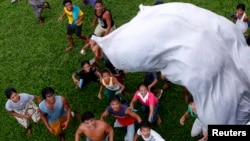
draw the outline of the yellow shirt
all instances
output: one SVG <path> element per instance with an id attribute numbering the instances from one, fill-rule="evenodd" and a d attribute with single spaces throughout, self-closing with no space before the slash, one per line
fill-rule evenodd
<path id="1" fill-rule="evenodd" d="M 68 18 L 68 23 L 71 24 L 72 24 L 73 20 L 73 18 L 72 11 L 68 11 L 64 6 L 64 10 Z M 84 16 L 84 13 L 82 11 L 81 9 L 78 16 L 81 17 L 79 16 Z M 82 23 L 82 21 L 78 24 L 76 25 L 81 25 Z"/>

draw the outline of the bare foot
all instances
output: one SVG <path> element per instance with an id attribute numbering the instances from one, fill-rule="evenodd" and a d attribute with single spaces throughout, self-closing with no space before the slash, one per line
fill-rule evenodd
<path id="1" fill-rule="evenodd" d="M 65 141 L 65 134 L 63 133 L 59 135 L 60 139 L 60 141 Z"/>
<path id="2" fill-rule="evenodd" d="M 32 128 L 33 127 L 29 126 L 26 131 L 26 136 L 29 136 L 31 133 Z"/>
<path id="3" fill-rule="evenodd" d="M 44 24 L 45 19 L 43 18 L 45 17 L 40 17 L 39 22 L 40 20 L 40 24 Z"/>
<path id="4" fill-rule="evenodd" d="M 72 46 L 70 46 L 66 48 L 66 51 L 69 51 L 75 47 Z"/>
<path id="5" fill-rule="evenodd" d="M 157 123 L 157 125 L 160 125 L 162 121 L 161 120 L 159 113 L 157 116 L 158 116 Z"/>
<path id="6" fill-rule="evenodd" d="M 98 95 L 98 97 L 101 101 L 102 98 L 101 95 Z"/>

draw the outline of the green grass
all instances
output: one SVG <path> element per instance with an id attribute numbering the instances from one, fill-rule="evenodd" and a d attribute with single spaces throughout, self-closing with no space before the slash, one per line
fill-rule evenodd
<path id="1" fill-rule="evenodd" d="M 15 140 L 22 141 L 51 141 L 58 140 L 58 138 L 50 134 L 41 122 L 37 124 L 33 123 L 33 131 L 30 137 L 24 137 L 24 128 L 19 125 L 15 119 L 6 112 L 5 107 L 6 98 L 4 94 L 5 89 L 10 86 L 15 87 L 20 92 L 24 92 L 41 96 L 41 90 L 46 86 L 54 87 L 56 94 L 65 96 L 70 102 L 71 108 L 81 113 L 87 110 L 92 110 L 97 119 L 107 106 L 107 102 L 103 100 L 98 100 L 96 96 L 99 89 L 98 84 L 92 83 L 82 90 L 76 90 L 71 79 L 71 74 L 80 68 L 80 62 L 84 59 L 91 59 L 93 56 L 89 49 L 86 56 L 81 56 L 79 52 L 84 43 L 74 36 L 75 47 L 71 52 L 66 52 L 65 49 L 68 44 L 66 37 L 66 17 L 62 23 L 58 23 L 57 19 L 63 11 L 62 0 L 49 0 L 52 10 L 44 10 L 43 15 L 46 17 L 44 25 L 40 25 L 34 16 L 32 9 L 27 0 L 23 0 L 19 3 L 11 4 L 10 0 L 0 1 L 0 57 L 0 93 L 0 104 L 1 108 L 0 115 L 0 141 L 11 141 Z M 179 121 L 180 117 L 185 112 L 187 104 L 184 101 L 182 90 L 179 86 L 173 85 L 169 90 L 165 91 L 160 103 L 159 112 L 163 122 L 161 126 L 154 125 L 153 128 L 163 136 L 168 141 L 193 141 L 198 139 L 190 137 L 190 132 L 193 120 L 191 119 L 187 120 L 185 126 L 180 126 Z M 127 22 L 135 16 L 138 11 L 138 5 L 142 3 L 146 5 L 152 5 L 155 0 L 104 0 L 106 7 L 110 9 L 113 15 L 117 27 Z M 228 18 L 235 10 L 236 5 L 242 1 L 234 0 L 183 0 L 183 2 L 189 2 L 208 9 Z M 85 18 L 83 24 L 83 34 L 88 35 L 94 31 L 89 28 L 93 18 L 93 10 L 90 5 L 83 8 L 80 0 L 73 2 L 82 8 L 85 14 Z M 127 74 L 125 80 L 125 86 L 131 94 L 130 98 L 135 91 L 137 84 L 143 80 L 143 74 L 140 72 Z M 66 132 L 67 141 L 73 141 L 75 132 L 79 124 L 78 120 L 73 120 Z M 124 129 L 115 129 L 115 141 L 122 141 L 125 133 Z M 113 124 L 114 118 L 108 118 L 108 123 Z M 161 80 L 158 86 L 161 87 L 163 82 Z M 248 4 L 250 0 L 245 0 L 244 3 Z M 246 5 L 247 12 L 250 8 Z M 137 104 L 137 109 L 140 109 L 139 104 Z M 165 0 L 164 2 L 173 2 L 171 1 Z"/>

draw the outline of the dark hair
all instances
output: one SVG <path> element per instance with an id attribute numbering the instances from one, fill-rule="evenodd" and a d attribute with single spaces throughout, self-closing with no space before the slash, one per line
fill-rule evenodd
<path id="1" fill-rule="evenodd" d="M 141 86 L 146 86 L 144 87 L 148 88 L 148 85 L 144 82 L 140 83 L 139 83 L 137 87 L 137 89 L 138 91 Z"/>
<path id="2" fill-rule="evenodd" d="M 90 65 L 89 61 L 87 60 L 83 60 L 81 63 L 81 67 L 82 67 L 86 64 Z"/>
<path id="3" fill-rule="evenodd" d="M 110 75 L 110 71 L 107 69 L 103 69 L 104 70 L 100 70 L 102 71 L 100 72 L 102 76 L 104 73 L 109 73 Z"/>
<path id="4" fill-rule="evenodd" d="M 151 130 L 151 124 L 148 120 L 144 120 L 139 123 L 139 128 L 143 128 L 142 127 L 146 128 L 150 128 Z"/>
<path id="5" fill-rule="evenodd" d="M 194 103 L 193 97 L 190 93 L 188 96 L 188 104 L 192 103 L 193 101 Z"/>
<path id="6" fill-rule="evenodd" d="M 99 3 L 103 4 L 102 0 L 97 0 L 94 2 L 96 3 L 94 4 Z"/>
<path id="7" fill-rule="evenodd" d="M 241 10 L 245 11 L 245 4 L 241 3 L 237 5 L 236 9 L 243 9 Z"/>
<path id="8" fill-rule="evenodd" d="M 83 122 L 90 119 L 94 118 L 94 114 L 90 111 L 87 111 L 81 115 L 81 121 Z"/>
<path id="9" fill-rule="evenodd" d="M 92 33 L 88 35 L 88 38 L 91 38 L 93 35 L 96 36 L 94 33 Z"/>
<path id="10" fill-rule="evenodd" d="M 5 94 L 8 99 L 10 99 L 10 98 L 12 94 L 13 93 L 17 93 L 16 89 L 11 87 L 9 89 L 8 87 L 5 91 Z"/>
<path id="11" fill-rule="evenodd" d="M 45 99 L 46 99 L 46 95 L 49 94 L 53 94 L 54 96 L 54 89 L 50 87 L 45 87 L 42 91 L 42 98 Z"/>
<path id="12" fill-rule="evenodd" d="M 119 96 L 117 95 L 112 96 L 109 100 L 109 104 L 110 103 L 113 101 L 119 101 L 117 102 L 121 103 L 121 100 Z"/>
<path id="13" fill-rule="evenodd" d="M 63 6 L 65 6 L 65 4 L 69 2 L 70 3 L 72 4 L 72 1 L 70 0 L 63 0 L 63 4 L 62 2 Z"/>
<path id="14" fill-rule="evenodd" d="M 246 39 L 247 45 L 250 46 L 250 35 L 248 35 Z"/>

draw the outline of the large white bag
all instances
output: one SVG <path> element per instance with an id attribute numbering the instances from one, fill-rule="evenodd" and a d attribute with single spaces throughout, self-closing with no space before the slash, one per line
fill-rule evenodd
<path id="1" fill-rule="evenodd" d="M 173 83 L 184 86 L 192 93 L 197 108 L 198 116 L 205 125 L 212 124 L 246 124 L 250 119 L 250 49 L 247 45 L 242 33 L 236 28 L 235 24 L 224 17 L 207 10 L 188 3 L 166 3 L 161 5 L 144 7 L 140 6 L 141 11 L 130 21 L 117 29 L 107 36 L 103 37 L 98 37 L 94 36 L 91 38 L 97 42 L 111 61 L 117 68 L 131 72 L 154 70 L 159 70 Z"/>

